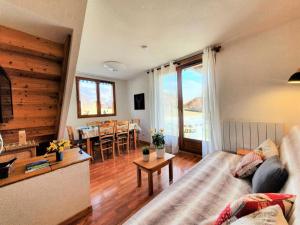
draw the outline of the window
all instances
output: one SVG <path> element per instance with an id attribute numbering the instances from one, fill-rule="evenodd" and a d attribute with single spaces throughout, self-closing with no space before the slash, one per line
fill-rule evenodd
<path id="1" fill-rule="evenodd" d="M 203 116 L 203 76 L 201 63 L 196 65 L 184 68 L 181 73 L 181 83 L 182 97 L 183 111 L 182 109 L 183 115 L 183 134 L 184 138 L 192 139 L 197 140 L 202 140 L 203 132 L 203 123 L 204 125 Z"/>
<path id="2" fill-rule="evenodd" d="M 77 102 L 78 118 L 95 117 L 108 116 L 112 116 L 116 115 L 115 91 L 115 83 L 113 82 L 86 78 L 76 77 Z"/>

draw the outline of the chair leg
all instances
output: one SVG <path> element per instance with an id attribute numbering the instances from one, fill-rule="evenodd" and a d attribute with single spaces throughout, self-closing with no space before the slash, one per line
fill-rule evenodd
<path id="1" fill-rule="evenodd" d="M 118 153 L 120 156 L 120 148 L 119 143 L 119 139 L 117 137 L 117 143 L 116 141 Z"/>
<path id="2" fill-rule="evenodd" d="M 127 138 L 127 144 L 126 145 L 128 155 L 129 153 L 129 135 Z"/>
<path id="3" fill-rule="evenodd" d="M 104 161 L 104 157 L 102 148 L 102 144 L 100 142 L 100 149 L 102 160 L 103 161 Z"/>
<path id="4" fill-rule="evenodd" d="M 115 159 L 115 152 L 114 143 L 114 139 L 112 142 L 112 149 L 113 159 Z"/>

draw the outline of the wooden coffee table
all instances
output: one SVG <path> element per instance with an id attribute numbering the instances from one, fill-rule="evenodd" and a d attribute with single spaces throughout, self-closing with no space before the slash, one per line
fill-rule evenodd
<path id="1" fill-rule="evenodd" d="M 159 175 L 161 172 L 161 168 L 167 165 L 169 165 L 169 181 L 173 181 L 173 164 L 172 160 L 176 156 L 168 153 L 165 153 L 164 158 L 157 159 L 156 157 L 156 153 L 151 153 L 150 156 L 150 160 L 147 162 L 143 161 L 143 158 L 140 158 L 132 162 L 137 165 L 137 183 L 138 187 L 141 187 L 142 180 L 141 177 L 141 170 L 142 170 L 148 173 L 148 185 L 149 195 L 153 195 L 153 173 L 157 171 Z"/>

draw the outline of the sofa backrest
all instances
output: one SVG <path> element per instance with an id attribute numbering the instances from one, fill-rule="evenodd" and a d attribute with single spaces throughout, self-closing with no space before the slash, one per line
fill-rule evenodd
<path id="1" fill-rule="evenodd" d="M 283 137 L 282 142 L 280 149 L 280 157 L 282 161 L 286 167 L 289 173 L 289 178 L 281 192 L 285 193 L 293 194 L 297 195 L 295 204 L 294 205 L 292 213 L 289 218 L 289 225 L 296 225 L 300 224 L 300 128 L 298 125 L 297 127 L 293 127 L 287 135 Z"/>
<path id="2" fill-rule="evenodd" d="M 284 133 L 283 124 L 277 123 L 250 122 L 236 121 L 223 121 L 222 126 L 222 134 L 223 150 L 231 152 L 236 153 L 237 149 L 241 148 L 244 149 L 254 149 L 266 139 L 270 139 L 279 146 L 280 146 L 282 138 Z"/>

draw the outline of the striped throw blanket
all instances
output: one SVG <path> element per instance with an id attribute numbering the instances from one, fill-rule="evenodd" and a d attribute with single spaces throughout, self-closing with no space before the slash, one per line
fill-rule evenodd
<path id="1" fill-rule="evenodd" d="M 160 194 L 130 218 L 125 224 L 130 225 L 192 225 L 199 224 L 204 225 L 213 223 L 219 213 L 225 206 L 229 202 L 251 192 L 251 188 L 250 183 L 244 180 L 233 177 L 231 171 L 237 164 L 240 159 L 240 156 L 233 154 L 219 151 L 211 154 L 206 157 L 200 162 L 194 166 L 192 170 Z"/>

